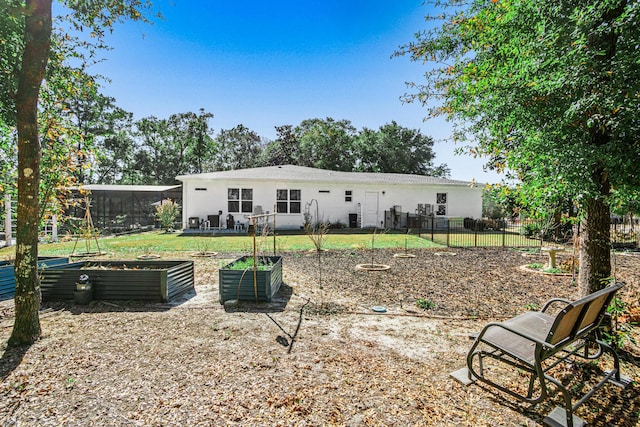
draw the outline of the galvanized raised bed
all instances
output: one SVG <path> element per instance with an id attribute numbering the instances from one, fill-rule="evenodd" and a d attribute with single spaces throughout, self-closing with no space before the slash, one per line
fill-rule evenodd
<path id="1" fill-rule="evenodd" d="M 222 305 L 228 300 L 255 301 L 271 302 L 272 298 L 278 291 L 282 282 L 282 257 L 278 256 L 265 257 L 271 264 L 271 268 L 267 270 L 256 270 L 256 286 L 254 289 L 254 273 L 252 268 L 244 270 L 235 270 L 230 268 L 234 263 L 243 262 L 251 258 L 244 256 L 226 265 L 219 270 L 219 300 Z"/>
<path id="2" fill-rule="evenodd" d="M 13 261 L 0 261 L 0 300 L 5 300 L 13 298 L 15 294 L 15 278 Z M 68 264 L 69 260 L 67 257 L 38 257 L 38 269 L 54 268 L 64 264 Z"/>
<path id="3" fill-rule="evenodd" d="M 76 287 L 76 282 L 81 274 L 87 274 L 93 289 L 93 300 L 132 300 L 154 302 L 167 302 L 180 295 L 194 288 L 194 261 L 168 261 L 162 260 L 146 261 L 132 260 L 130 261 L 84 261 L 71 263 L 61 268 L 42 270 L 41 275 L 41 285 L 43 301 L 62 300 L 73 300 Z"/>

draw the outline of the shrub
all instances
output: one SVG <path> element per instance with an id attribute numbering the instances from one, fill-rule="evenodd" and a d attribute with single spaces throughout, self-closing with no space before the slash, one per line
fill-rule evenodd
<path id="1" fill-rule="evenodd" d="M 474 220 L 473 218 L 465 217 L 463 220 L 463 227 L 466 229 L 472 229 L 474 225 Z"/>
<path id="2" fill-rule="evenodd" d="M 416 302 L 417 307 L 426 310 L 436 309 L 436 304 L 433 302 L 429 300 L 423 298 L 419 298 Z"/>
<path id="3" fill-rule="evenodd" d="M 540 223 L 533 222 L 529 223 L 523 225 L 521 229 L 521 234 L 529 238 L 540 238 L 541 236 L 542 227 Z M 546 238 L 544 235 L 541 237 Z M 548 230 L 547 233 L 542 234 L 548 234 Z"/>
<path id="4" fill-rule="evenodd" d="M 542 222 L 532 222 L 522 225 L 521 234 L 529 238 L 536 239 L 540 239 L 548 241 L 566 241 L 572 234 L 572 224 L 568 223 L 559 224 L 554 226 L 549 226 L 549 224 Z"/>
<path id="5" fill-rule="evenodd" d="M 173 228 L 176 218 L 179 214 L 179 208 L 178 204 L 169 199 L 165 199 L 156 209 L 156 216 L 160 221 L 161 225 L 164 230 L 169 230 Z"/>

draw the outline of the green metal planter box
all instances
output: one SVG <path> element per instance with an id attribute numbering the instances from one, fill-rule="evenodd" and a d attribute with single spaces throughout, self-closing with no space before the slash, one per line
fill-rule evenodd
<path id="1" fill-rule="evenodd" d="M 194 261 L 168 261 L 162 260 L 146 261 L 132 260 L 130 261 L 83 261 L 69 264 L 60 268 L 50 269 L 41 271 L 41 285 L 43 301 L 68 300 L 73 300 L 77 282 L 81 274 L 87 274 L 92 287 L 94 300 L 133 300 L 151 302 L 167 302 L 180 295 L 194 288 Z"/>
<path id="2" fill-rule="evenodd" d="M 14 266 L 13 261 L 0 261 L 0 301 L 13 298 L 15 294 L 15 283 Z M 59 266 L 68 264 L 69 260 L 67 257 L 38 257 L 38 269 L 54 268 Z"/>
<path id="3" fill-rule="evenodd" d="M 273 297 L 278 291 L 282 282 L 282 257 L 278 256 L 264 257 L 259 257 L 268 260 L 271 264 L 271 268 L 267 270 L 256 270 L 256 288 L 254 288 L 254 276 L 253 268 L 242 270 L 229 269 L 234 263 L 243 262 L 253 258 L 244 256 L 223 267 L 219 271 L 219 298 L 221 305 L 230 300 L 271 302 Z M 257 288 L 257 300 L 255 292 Z"/>

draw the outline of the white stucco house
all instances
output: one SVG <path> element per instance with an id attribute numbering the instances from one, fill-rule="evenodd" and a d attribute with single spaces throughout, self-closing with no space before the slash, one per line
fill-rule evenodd
<path id="1" fill-rule="evenodd" d="M 482 185 L 463 181 L 408 174 L 343 172 L 289 165 L 266 167 L 177 176 L 183 184 L 183 228 L 196 228 L 200 226 L 227 228 L 231 223 L 245 225 L 250 215 L 258 213 L 277 213 L 276 224 L 278 229 L 300 229 L 303 225 L 305 212 L 311 213 L 313 221 L 320 220 L 343 224 L 348 227 L 385 227 L 390 215 L 399 215 L 403 213 L 432 215 L 436 218 L 465 217 L 480 218 L 482 211 Z"/>

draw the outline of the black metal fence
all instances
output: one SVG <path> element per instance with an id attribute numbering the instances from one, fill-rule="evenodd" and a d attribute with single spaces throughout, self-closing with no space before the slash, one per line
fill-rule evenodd
<path id="1" fill-rule="evenodd" d="M 626 222 L 621 221 L 617 218 L 612 218 L 610 229 L 611 240 L 614 246 L 629 247 L 636 247 L 640 246 L 640 226 L 638 217 Z"/>
<path id="2" fill-rule="evenodd" d="M 487 247 L 491 246 L 514 247 L 541 246 L 540 232 L 543 223 L 535 221 L 519 221 L 459 218 L 454 219 L 427 217 L 422 222 L 418 232 L 420 236 L 449 247 Z"/>
<path id="3" fill-rule="evenodd" d="M 487 247 L 491 246 L 514 247 L 531 247 L 540 246 L 546 243 L 554 243 L 571 244 L 574 237 L 574 227 L 570 224 L 562 224 L 558 225 L 550 224 L 548 220 L 477 219 L 467 218 L 445 218 L 429 216 L 421 216 L 408 214 L 402 220 L 393 224 L 387 224 L 387 228 L 404 228 L 434 242 L 451 247 Z M 611 228 L 611 241 L 613 246 L 638 246 L 640 225 L 632 223 L 621 223 L 612 219 Z"/>

